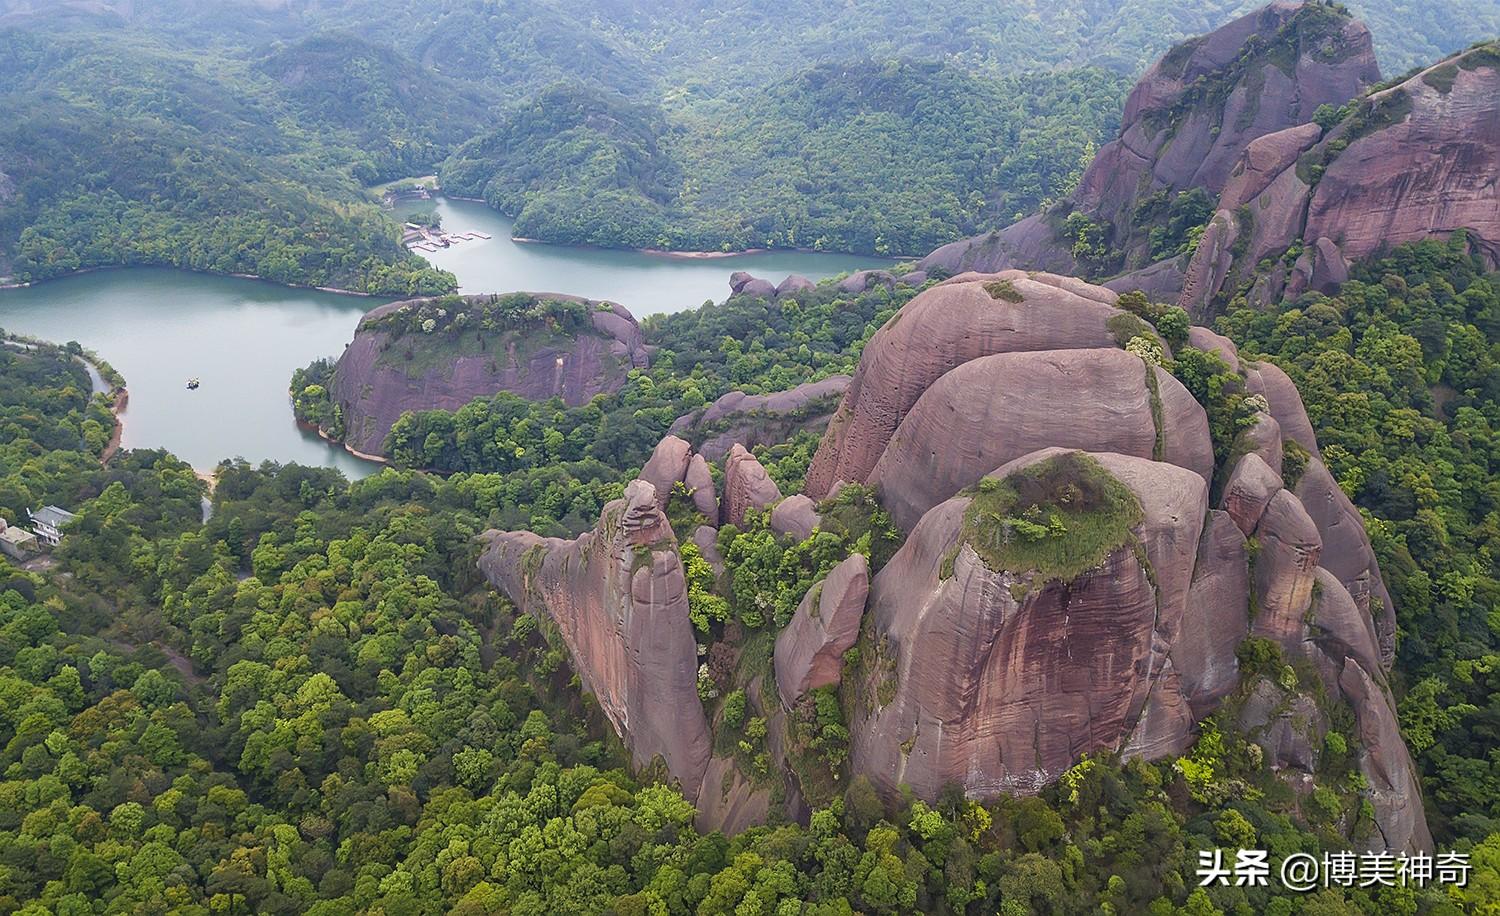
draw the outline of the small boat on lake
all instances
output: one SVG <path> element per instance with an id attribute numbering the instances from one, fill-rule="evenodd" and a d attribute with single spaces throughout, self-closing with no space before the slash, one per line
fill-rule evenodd
<path id="1" fill-rule="evenodd" d="M 186 386 L 187 390 L 196 390 L 200 385 L 200 380 L 197 376 L 187 379 Z"/>

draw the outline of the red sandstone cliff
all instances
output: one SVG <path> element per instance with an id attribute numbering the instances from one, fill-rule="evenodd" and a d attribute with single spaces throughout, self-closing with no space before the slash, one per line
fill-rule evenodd
<path id="1" fill-rule="evenodd" d="M 1241 292 L 1254 304 L 1297 295 L 1310 288 L 1328 292 L 1347 279 L 1349 264 L 1395 245 L 1467 230 L 1472 246 L 1492 265 L 1500 264 L 1500 42 L 1470 49 L 1359 101 L 1325 131 L 1310 123 L 1261 138 L 1243 153 L 1220 197 L 1217 211 L 1189 264 L 1179 302 L 1195 314 L 1208 314 Z M 1288 252 L 1296 247 L 1302 252 L 1294 258 Z"/>
<path id="2" fill-rule="evenodd" d="M 380 306 L 365 315 L 335 369 L 329 392 L 343 419 L 345 443 L 354 451 L 381 455 L 389 431 L 403 412 L 436 409 L 456 410 L 473 400 L 506 391 L 537 401 L 559 396 L 569 405 L 581 405 L 598 394 L 619 389 L 630 369 L 648 364 L 643 336 L 634 318 L 622 306 L 549 293 L 521 296 L 533 303 L 559 302 L 577 304 L 587 316 L 574 328 L 553 321 L 480 319 L 476 317 L 503 297 L 471 296 L 457 300 L 412 300 Z M 419 314 L 444 312 L 432 331 L 423 332 Z"/>
<path id="3" fill-rule="evenodd" d="M 941 247 L 921 262 L 924 269 L 993 271 L 1011 267 L 1081 273 L 1062 223 L 1074 212 L 1103 227 L 1104 243 L 1115 252 L 1106 268 L 1133 271 L 1150 263 L 1149 233 L 1154 217 L 1143 207 L 1153 195 L 1171 196 L 1198 187 L 1217 195 L 1248 146 L 1257 138 L 1308 122 L 1321 104 L 1342 105 L 1379 78 L 1369 32 L 1363 25 L 1328 5 L 1277 1 L 1208 34 L 1176 45 L 1141 78 L 1126 101 L 1119 137 L 1101 149 L 1073 194 L 1056 206 L 999 231 Z M 1146 278 L 1151 292 L 1175 293 L 1181 281 L 1180 268 L 1154 272 Z"/>

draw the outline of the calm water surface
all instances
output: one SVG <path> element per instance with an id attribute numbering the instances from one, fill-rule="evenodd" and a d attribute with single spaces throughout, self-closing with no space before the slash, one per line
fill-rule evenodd
<path id="1" fill-rule="evenodd" d="M 285 288 L 267 283 L 163 269 L 139 268 L 84 274 L 17 290 L 0 290 L 0 329 L 62 342 L 74 339 L 97 353 L 124 374 L 131 394 L 122 437 L 125 447 L 165 447 L 202 470 L 230 457 L 336 467 L 356 478 L 376 469 L 295 425 L 286 391 L 292 371 L 319 357 L 341 354 L 362 314 L 381 300 Z M 548 291 L 611 299 L 625 304 L 639 317 L 691 308 L 728 295 L 728 274 L 743 269 L 776 282 L 790 272 L 817 279 L 872 264 L 874 258 L 785 252 L 696 260 L 624 252 L 511 242 L 511 222 L 479 203 L 439 200 L 424 206 L 439 209 L 446 232 L 479 231 L 493 236 L 427 255 L 434 265 L 455 272 L 463 292 Z M 190 376 L 202 380 L 196 392 L 184 387 Z"/>

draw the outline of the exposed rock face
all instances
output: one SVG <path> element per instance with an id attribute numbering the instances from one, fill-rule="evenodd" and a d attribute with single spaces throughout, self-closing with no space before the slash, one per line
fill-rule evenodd
<path id="1" fill-rule="evenodd" d="M 896 284 L 896 278 L 889 271 L 881 270 L 861 270 L 853 273 L 839 282 L 838 289 L 844 293 L 859 294 L 877 286 L 883 286 L 888 289 L 892 289 Z"/>
<path id="2" fill-rule="evenodd" d="M 487 532 L 479 566 L 490 582 L 523 610 L 554 622 L 566 644 L 580 679 L 629 748 L 637 765 L 643 766 L 659 756 L 690 798 L 696 797 L 712 752 L 708 726 L 697 692 L 697 646 L 688 613 L 686 585 L 674 535 L 658 504 L 654 486 L 638 479 L 627 486 L 624 498 L 607 504 L 595 529 L 574 540 L 545 539 L 528 532 Z"/>
<path id="3" fill-rule="evenodd" d="M 652 485 L 656 492 L 659 508 L 665 511 L 674 489 L 679 483 L 683 485 L 696 510 L 716 526 L 720 513 L 711 472 L 702 455 L 694 453 L 686 441 L 674 435 L 668 435 L 659 443 L 641 470 L 639 477 Z"/>
<path id="4" fill-rule="evenodd" d="M 776 679 L 782 703 L 789 708 L 810 691 L 840 682 L 844 655 L 857 640 L 869 590 L 869 564 L 863 554 L 854 554 L 837 566 L 805 595 L 787 627 L 777 637 L 774 653 Z"/>
<path id="5" fill-rule="evenodd" d="M 770 526 L 774 532 L 792 537 L 797 540 L 806 540 L 819 525 L 821 520 L 816 510 L 814 502 L 804 494 L 796 494 L 782 500 L 773 507 L 769 521 Z"/>
<path id="6" fill-rule="evenodd" d="M 690 494 L 696 510 L 709 520 L 716 520 L 719 516 L 719 507 L 711 472 L 704 456 L 700 453 L 692 456 L 684 473 L 683 481 Z"/>
<path id="7" fill-rule="evenodd" d="M 736 444 L 730 451 L 725 461 L 724 492 L 721 504 L 722 524 L 740 526 L 749 511 L 763 509 L 773 505 L 781 499 L 780 491 L 758 460 L 741 445 Z"/>
<path id="8" fill-rule="evenodd" d="M 1300 694 L 1288 698 L 1282 690 L 1267 680 L 1261 680 L 1256 685 L 1240 710 L 1239 725 L 1264 752 L 1266 763 L 1274 769 L 1292 769 L 1311 774 L 1316 768 L 1319 748 L 1328 729 L 1328 722 L 1311 697 Z"/>
<path id="9" fill-rule="evenodd" d="M 706 833 L 717 831 L 731 837 L 753 826 L 765 824 L 771 805 L 770 789 L 757 788 L 738 771 L 732 758 L 717 756 L 711 759 L 705 772 L 697 802 L 698 814 L 694 824 L 699 831 Z"/>
<path id="10" fill-rule="evenodd" d="M 751 448 L 783 442 L 804 429 L 822 430 L 850 382 L 850 376 L 836 375 L 818 381 L 804 383 L 790 390 L 765 394 L 747 394 L 741 391 L 728 392 L 706 407 L 677 418 L 669 429 L 671 433 L 698 443 L 696 449 L 709 460 L 721 461 L 735 443 Z"/>
<path id="11" fill-rule="evenodd" d="M 1380 667 L 1388 672 L 1394 660 L 1396 624 L 1393 603 L 1381 577 L 1371 544 L 1358 511 L 1336 482 L 1321 460 L 1311 459 L 1296 485 L 1296 494 L 1316 526 L 1324 547 L 1321 563 L 1340 581 L 1366 617 L 1374 620 L 1379 647 Z"/>
<path id="12" fill-rule="evenodd" d="M 1283 436 L 1298 443 L 1315 456 L 1321 454 L 1310 421 L 1295 385 L 1282 369 L 1269 362 L 1243 365 L 1246 389 L 1249 393 L 1262 395 L 1267 400 L 1272 418 L 1276 421 Z"/>
<path id="13" fill-rule="evenodd" d="M 1247 536 L 1254 532 L 1271 500 L 1283 487 L 1282 478 L 1257 453 L 1250 453 L 1237 462 L 1225 486 L 1221 504 L 1239 529 Z"/>
<path id="14" fill-rule="evenodd" d="M 1322 549 L 1322 543 L 1315 526 L 1300 502 L 1288 491 L 1279 489 L 1268 503 L 1255 531 L 1260 545 L 1255 564 L 1255 589 L 1260 603 L 1252 630 L 1253 634 L 1274 640 L 1291 652 L 1301 644 L 1305 619 L 1311 603 L 1315 572 Z"/>
<path id="15" fill-rule="evenodd" d="M 1196 719 L 1210 713 L 1239 683 L 1237 648 L 1248 633 L 1250 582 L 1245 537 L 1226 512 L 1211 511 L 1202 534 L 1179 635 L 1173 647 L 1174 665 L 1180 674 L 1180 686 Z"/>
<path id="16" fill-rule="evenodd" d="M 1308 122 L 1320 104 L 1341 105 L 1380 79 L 1367 29 L 1328 7 L 1278 1 L 1204 36 L 1177 45 L 1141 78 L 1126 101 L 1119 138 L 1102 148 L 1082 178 L 1077 190 L 1051 214 L 1037 214 L 995 233 L 942 247 L 923 260 L 921 267 L 991 271 L 1014 266 L 1076 274 L 1079 267 L 1061 230 L 1062 217 L 1074 211 L 1105 227 L 1107 243 L 1125 255 L 1120 266 L 1129 271 L 1148 264 L 1150 219 L 1139 218 L 1142 202 L 1156 193 L 1174 194 L 1201 187 L 1216 195 L 1224 188 L 1241 157 L 1259 138 Z M 1164 261 L 1142 284 L 1158 291 L 1177 285 L 1168 274 L 1182 269 Z M 1256 149 L 1257 162 L 1275 161 L 1279 146 Z"/>
<path id="17" fill-rule="evenodd" d="M 1389 849 L 1410 850 L 1431 850 L 1434 844 L 1426 822 L 1412 760 L 1400 734 L 1398 720 L 1388 694 L 1358 661 L 1347 659 L 1337 684 L 1356 711 L 1359 743 L 1361 747 L 1360 769 L 1370 783 L 1376 823 L 1381 835 L 1377 844 Z"/>
<path id="18" fill-rule="evenodd" d="M 718 529 L 707 525 L 700 525 L 694 531 L 691 540 L 718 575 L 722 575 L 725 570 L 725 563 L 717 545 Z"/>
<path id="19" fill-rule="evenodd" d="M 669 435 L 660 441 L 642 468 L 639 477 L 654 487 L 659 508 L 664 511 L 676 484 L 685 480 L 690 465 L 691 449 L 687 442 L 678 437 Z"/>
<path id="20" fill-rule="evenodd" d="M 1091 750 L 1120 750 L 1128 743 L 1151 754 L 1179 750 L 1188 742 L 1191 719 L 1177 709 L 1184 702 L 1175 670 L 1165 685 L 1166 664 L 1184 612 L 1207 507 L 1207 483 L 1192 471 L 1147 459 L 1104 453 L 1087 456 L 1127 487 L 1140 502 L 1143 517 L 1132 531 L 1142 550 L 1127 542 L 1110 551 L 1102 563 L 1070 581 L 1047 580 L 1031 572 L 990 569 L 963 533 L 971 496 L 961 495 L 932 508 L 872 584 L 870 606 L 879 647 L 860 720 L 852 723 L 854 768 L 888 791 L 907 783 L 922 797 L 933 797 L 946 782 L 959 782 L 972 795 L 1037 791 Z M 1069 452 L 1049 448 L 1018 459 L 993 473 L 998 478 Z M 1140 727 L 1158 686 L 1163 692 Z"/>
<path id="21" fill-rule="evenodd" d="M 786 277 L 775 289 L 775 295 L 779 298 L 799 292 L 816 288 L 815 284 L 807 278 L 793 274 Z"/>
<path id="22" fill-rule="evenodd" d="M 1201 327 L 1190 330 L 1189 344 L 1218 353 L 1268 405 L 1237 443 L 1218 511 L 1206 508 L 1214 462 L 1206 416 L 1173 377 L 1118 347 L 1117 331 L 1142 332 L 1114 306 L 1113 292 L 1070 279 L 1011 271 L 996 275 L 961 274 L 918 295 L 872 338 L 809 472 L 807 490 L 818 497 L 843 481 L 871 484 L 909 538 L 870 586 L 871 639 L 862 642 L 856 719 L 851 721 L 852 767 L 889 792 L 904 783 L 928 799 L 953 780 L 974 796 L 1039 789 L 1091 750 L 1152 758 L 1179 753 L 1191 743 L 1195 721 L 1213 712 L 1242 686 L 1237 650 L 1249 634 L 1274 640 L 1289 661 L 1310 661 L 1328 695 L 1352 704 L 1363 702 L 1338 682 L 1349 662 L 1371 672 L 1384 700 L 1357 715 L 1378 716 L 1391 707 L 1381 675 L 1394 644 L 1394 622 L 1360 518 L 1317 458 L 1317 444 L 1296 387 L 1277 366 L 1242 361 L 1231 342 Z M 964 527 L 980 475 L 1000 477 L 1074 449 L 1088 453 L 1134 493 L 1144 514 L 1130 538 L 1092 568 L 1064 580 L 989 567 Z M 1305 685 L 1286 700 L 1241 710 L 1242 723 L 1278 766 L 1313 773 L 1329 723 Z M 1390 768 L 1390 799 L 1372 791 L 1378 821 L 1396 824 L 1386 835 L 1422 843 L 1422 829 L 1402 821 L 1421 808 L 1407 756 L 1375 749 L 1369 766 Z M 1311 454 L 1294 490 L 1283 481 L 1284 439 L 1295 440 Z M 1395 724 L 1378 718 L 1360 728 L 1379 733 Z"/>
<path id="23" fill-rule="evenodd" d="M 998 354 L 974 359 L 945 374 L 923 393 L 894 433 L 868 478 L 899 525 L 909 530 L 926 510 L 1006 462 L 1049 445 L 1159 458 L 1193 470 L 1207 482 L 1213 475 L 1213 455 L 1206 414 L 1182 385 L 1168 373 L 1123 350 L 1112 348 Z"/>
<path id="24" fill-rule="evenodd" d="M 925 290 L 906 304 L 865 346 L 859 366 L 808 472 L 805 490 L 817 499 L 827 495 L 836 481 L 866 483 L 894 433 L 923 393 L 948 372 L 972 360 L 993 354 L 1112 347 L 1117 344 L 1108 322 L 1123 313 L 1112 305 L 1117 294 L 1073 279 L 1008 271 L 993 275 L 963 274 Z"/>
<path id="25" fill-rule="evenodd" d="M 1313 290 L 1328 292 L 1347 280 L 1349 264 L 1393 245 L 1469 230 L 1471 244 L 1491 265 L 1500 264 L 1500 45 L 1493 43 L 1465 51 L 1359 103 L 1350 116 L 1325 132 L 1308 123 L 1263 138 L 1247 148 L 1220 197 L 1214 222 L 1193 257 L 1179 302 L 1195 314 L 1208 314 L 1229 294 L 1244 287 L 1252 304 Z M 1277 257 L 1300 240 L 1304 251 L 1288 271 L 1283 265 L 1268 274 L 1255 269 L 1264 259 Z"/>
<path id="26" fill-rule="evenodd" d="M 477 327 L 456 332 L 440 331 L 430 336 L 417 332 L 398 338 L 379 324 L 398 312 L 418 309 L 434 300 L 413 300 L 381 306 L 367 313 L 336 366 L 329 391 L 334 404 L 343 411 L 347 447 L 364 454 L 382 454 L 389 430 L 403 412 L 436 409 L 456 410 L 473 400 L 506 391 L 537 401 L 559 396 L 569 405 L 581 405 L 598 394 L 618 390 L 630 369 L 647 365 L 649 360 L 642 333 L 630 313 L 619 305 L 591 303 L 574 297 L 547 293 L 534 295 L 536 299 L 582 302 L 590 308 L 590 328 L 571 334 L 525 327 L 489 332 Z M 492 297 L 465 297 L 465 307 L 479 307 Z"/>

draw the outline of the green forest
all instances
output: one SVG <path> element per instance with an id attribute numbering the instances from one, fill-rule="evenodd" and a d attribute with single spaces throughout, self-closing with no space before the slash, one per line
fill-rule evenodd
<path id="1" fill-rule="evenodd" d="M 148 264 L 401 296 L 449 291 L 456 281 L 400 247 L 395 221 L 375 207 L 371 187 L 439 169 L 453 192 L 483 198 L 515 219 L 518 235 L 557 242 L 712 251 L 775 247 L 918 256 L 945 242 L 1004 225 L 1066 193 L 1096 148 L 1113 135 L 1126 85 L 1175 40 L 1210 29 L 1257 4 L 1226 0 L 1188 9 L 1154 0 L 1114 0 L 1081 10 L 960 2 L 915 18 L 902 3 L 773 5 L 761 0 L 649 5 L 459 0 L 419 4 L 346 0 L 327 4 L 62 2 L 20 5 L 0 26 L 0 280 L 31 282 L 93 267 Z M 1457 0 L 1450 16 L 1417 15 L 1399 0 L 1373 0 L 1354 6 L 1373 28 L 1386 69 L 1394 72 L 1500 31 L 1496 0 Z"/>
<path id="2" fill-rule="evenodd" d="M 1405 246 L 1390 256 L 1361 265 L 1335 298 L 1313 294 L 1266 311 L 1243 308 L 1227 314 L 1220 324 L 1251 355 L 1264 354 L 1289 371 L 1303 397 L 1329 469 L 1364 512 L 1383 573 L 1396 602 L 1401 634 L 1397 672 L 1404 682 L 1399 714 L 1407 742 L 1419 763 L 1436 833 L 1479 838 L 1500 832 L 1500 759 L 1494 749 L 1500 712 L 1500 616 L 1500 484 L 1500 274 L 1485 274 L 1460 233 L 1451 240 Z"/>
<path id="3" fill-rule="evenodd" d="M 0 228 L 0 272 L 24 281 L 43 280 L 86 268 L 142 264 L 260 277 L 283 283 L 396 295 L 434 294 L 453 289 L 456 281 L 400 247 L 396 223 L 365 197 L 360 181 L 399 176 L 434 153 L 423 125 L 392 125 L 379 135 L 334 129 L 321 112 L 336 104 L 302 89 L 282 98 L 269 77 L 246 63 L 179 51 L 147 39 L 105 42 L 95 36 L 63 38 L 0 30 Z M 399 149 L 403 134 L 423 143 L 415 162 Z M 344 106 L 343 116 L 363 126 L 371 122 L 361 109 Z M 284 53 L 258 62 L 263 67 L 287 66 Z M 396 110 L 378 97 L 368 104 L 388 114 Z M 349 84 L 337 73 L 322 73 L 317 80 Z"/>
<path id="4" fill-rule="evenodd" d="M 452 473 L 391 468 L 351 485 L 336 471 L 227 462 L 218 468 L 211 519 L 200 524 L 201 482 L 170 454 L 133 450 L 100 468 L 86 399 L 51 405 L 78 377 L 65 351 L 14 353 L 0 367 L 17 456 L 47 457 L 49 473 L 5 461 L 0 503 L 59 500 L 82 514 L 57 557 L 67 577 L 13 571 L 0 581 L 0 680 L 11 699 L 1 716 L 7 805 L 0 817 L 1 908 L 20 912 L 427 913 L 1068 913 L 1455 913 L 1500 902 L 1500 847 L 1485 726 L 1497 628 L 1485 617 L 1495 570 L 1487 546 L 1488 490 L 1453 487 L 1452 480 L 1489 477 L 1498 278 L 1484 275 L 1459 244 L 1414 246 L 1366 267 L 1337 300 L 1312 296 L 1272 313 L 1233 313 L 1222 322 L 1247 348 L 1297 372 L 1331 464 L 1367 511 L 1402 614 L 1401 719 L 1419 756 L 1441 846 L 1472 852 L 1476 877 L 1463 891 L 1339 887 L 1291 898 L 1273 888 L 1196 886 L 1197 851 L 1226 845 L 1313 852 L 1344 847 L 1338 826 L 1359 798 L 1345 737 L 1330 738 L 1313 804 L 1299 804 L 1226 720 L 1208 719 L 1189 754 L 1155 764 L 1089 757 L 1037 798 L 881 800 L 863 779 L 829 783 L 805 827 L 777 820 L 732 838 L 695 831 L 692 806 L 649 773 L 632 776 L 624 751 L 536 620 L 518 614 L 477 575 L 475 533 L 493 525 L 565 533 L 586 528 L 636 464 L 674 416 L 732 387 L 771 390 L 851 367 L 863 343 L 912 292 L 841 295 L 831 283 L 777 304 L 742 297 L 647 323 L 659 359 L 618 394 L 573 410 L 501 397 L 452 413 L 409 416 L 391 437 L 403 462 Z M 889 556 L 891 531 L 854 487 L 827 509 L 838 522 L 802 544 L 776 537 L 759 520 L 725 534 L 735 577 L 719 584 L 688 556 L 693 607 L 705 631 L 779 628 L 802 580 L 811 581 L 858 538 L 878 563 Z M 1182 346 L 1171 367 L 1208 406 L 1219 438 L 1233 436 L 1244 398 L 1224 388 L 1217 359 Z M 835 774 L 843 764 L 837 703 L 818 706 L 802 766 Z M 784 486 L 796 486 L 815 440 L 806 436 L 761 454 Z M 752 759 L 765 732 L 728 695 L 724 720 Z M 1177 314 L 1132 301 L 1169 341 L 1182 339 Z M 1252 646 L 1242 658 L 1248 683 L 1279 667 Z M 1442 566 L 1412 563 L 1440 533 L 1448 541 Z"/>
<path id="5" fill-rule="evenodd" d="M 678 116 L 610 93 L 571 86 L 557 87 L 513 108 L 494 129 L 462 145 L 439 171 L 444 189 L 477 198 L 516 218 L 516 235 L 549 241 L 677 250 L 732 250 L 797 247 L 881 255 L 920 255 L 946 242 L 1012 221 L 1070 191 L 1097 148 L 1115 133 L 1126 80 L 1107 70 L 1085 69 L 1003 78 L 978 77 L 953 64 L 823 65 L 777 83 L 743 103 L 707 103 Z"/>

